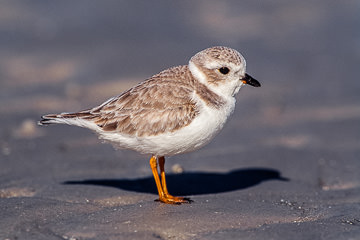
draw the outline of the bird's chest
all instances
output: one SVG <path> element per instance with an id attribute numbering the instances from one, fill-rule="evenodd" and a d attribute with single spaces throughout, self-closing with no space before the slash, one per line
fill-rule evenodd
<path id="1" fill-rule="evenodd" d="M 209 138 L 212 139 L 223 127 L 229 116 L 230 116 L 234 109 L 235 105 L 235 99 L 230 99 L 230 101 L 227 101 L 225 105 L 220 108 L 215 108 L 207 106 L 203 106 L 199 114 L 198 121 L 198 128 L 199 134 L 203 136 L 208 136 L 205 138 Z"/>

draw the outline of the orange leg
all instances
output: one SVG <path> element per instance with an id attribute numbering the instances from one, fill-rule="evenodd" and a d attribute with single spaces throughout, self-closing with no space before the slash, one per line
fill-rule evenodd
<path id="1" fill-rule="evenodd" d="M 157 166 L 157 160 L 155 156 L 152 156 L 150 160 L 150 166 L 155 180 L 156 186 L 158 190 L 160 200 L 162 197 L 163 199 L 165 195 L 161 185 L 160 180 L 158 173 Z"/>
<path id="2" fill-rule="evenodd" d="M 175 197 L 169 194 L 166 183 L 164 166 L 165 164 L 165 158 L 163 157 L 159 157 L 158 160 L 160 169 L 161 181 L 160 180 L 157 167 L 157 158 L 153 155 L 150 160 L 150 164 L 154 177 L 158 191 L 159 195 L 159 201 L 164 203 L 171 204 L 191 203 L 192 201 L 188 198 L 179 197 Z"/>

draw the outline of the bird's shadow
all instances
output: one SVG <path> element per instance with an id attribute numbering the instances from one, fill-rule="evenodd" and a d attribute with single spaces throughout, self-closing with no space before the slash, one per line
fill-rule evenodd
<path id="1" fill-rule="evenodd" d="M 264 168 L 251 168 L 247 169 L 239 169 L 227 173 L 191 172 L 179 174 L 168 174 L 166 177 L 168 187 L 173 195 L 181 195 L 185 196 L 189 195 L 212 194 L 225 192 L 244 189 L 254 186 L 264 181 L 273 180 L 288 181 L 288 179 L 281 177 L 281 173 L 276 170 Z M 158 194 L 153 177 L 151 176 L 143 178 L 135 179 L 93 179 L 78 181 L 67 181 L 62 184 L 69 184 L 73 185 L 77 184 L 113 187 L 125 190 L 146 193 Z"/>

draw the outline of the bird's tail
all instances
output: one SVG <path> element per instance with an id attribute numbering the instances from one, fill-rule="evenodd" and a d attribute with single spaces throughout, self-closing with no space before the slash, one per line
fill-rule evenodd
<path id="1" fill-rule="evenodd" d="M 45 115 L 41 117 L 42 119 L 37 123 L 40 125 L 59 124 L 63 124 L 74 125 L 84 127 L 90 127 L 89 124 L 91 125 L 91 121 L 89 121 L 92 117 L 92 115 L 89 110 L 75 113 L 71 113 L 51 114 Z"/>

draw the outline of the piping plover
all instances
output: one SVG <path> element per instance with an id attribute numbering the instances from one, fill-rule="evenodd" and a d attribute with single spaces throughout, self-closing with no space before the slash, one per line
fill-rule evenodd
<path id="1" fill-rule="evenodd" d="M 74 113 L 51 114 L 43 116 L 39 124 L 44 125 L 56 123 L 73 125 L 88 128 L 98 133 L 100 138 L 114 143 L 121 148 L 131 149 L 141 153 L 151 155 L 150 164 L 159 194 L 159 201 L 172 204 L 191 203 L 190 199 L 182 197 L 174 197 L 168 193 L 164 172 L 165 156 L 169 156 L 196 150 L 208 143 L 222 128 L 234 109 L 236 100 L 234 96 L 244 84 L 260 88 L 260 83 L 245 72 L 246 64 L 244 57 L 237 51 L 227 47 L 217 46 L 203 50 L 192 57 L 187 65 L 174 67 L 165 70 L 140 83 L 132 88 L 94 108 Z M 157 168 L 159 164 L 160 178 Z"/>

